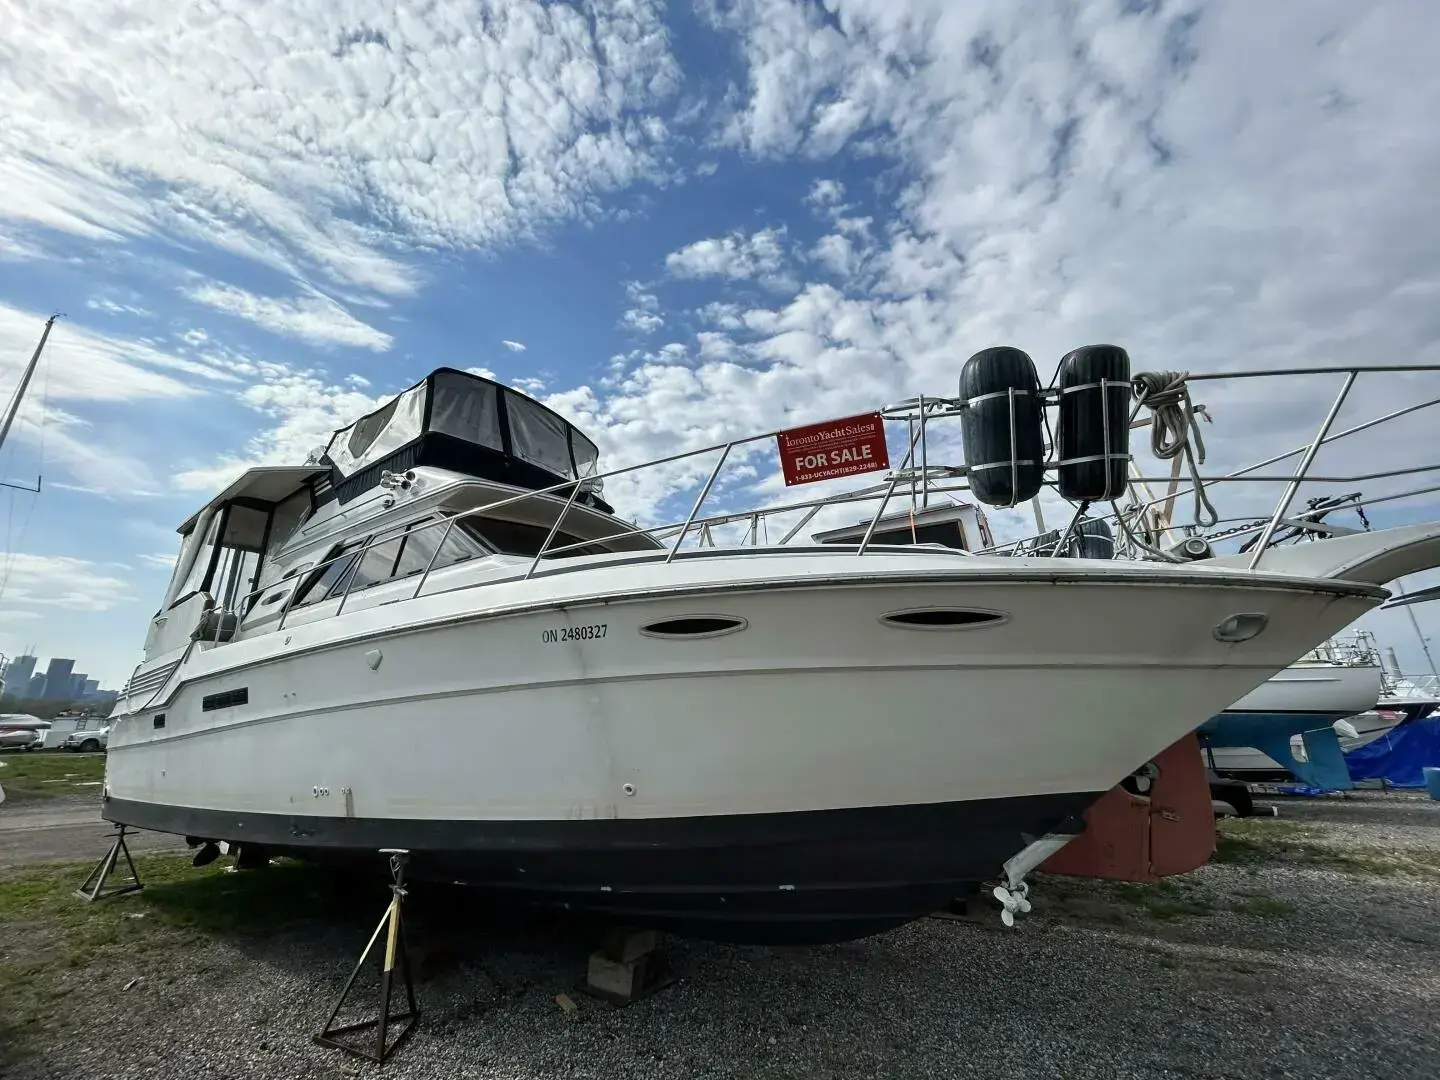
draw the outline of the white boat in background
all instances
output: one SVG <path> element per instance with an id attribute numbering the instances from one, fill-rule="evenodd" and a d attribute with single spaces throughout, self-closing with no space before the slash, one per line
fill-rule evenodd
<path id="1" fill-rule="evenodd" d="M 1259 782 L 1295 779 L 1292 769 L 1256 749 L 1248 747 L 1218 747 L 1207 750 L 1214 769 L 1221 774 Z M 1376 708 L 1335 721 L 1331 726 L 1342 753 L 1349 753 L 1383 737 L 1407 720 L 1406 713 Z M 1294 761 L 1302 766 L 1309 764 L 1310 757 L 1302 734 L 1290 736 L 1289 751 Z"/>
<path id="2" fill-rule="evenodd" d="M 1433 677 L 1423 679 L 1402 677 L 1387 680 L 1387 686 L 1377 705 L 1387 711 L 1401 713 L 1403 722 L 1429 717 L 1440 705 L 1440 694 L 1437 690 Z"/>
<path id="3" fill-rule="evenodd" d="M 1233 715 L 1294 715 L 1301 722 L 1321 720 L 1302 730 L 1325 726 L 1335 721 L 1375 707 L 1382 690 L 1381 670 L 1378 663 L 1336 663 L 1313 653 L 1278 673 L 1229 707 L 1225 713 Z"/>
<path id="4" fill-rule="evenodd" d="M 1383 708 L 1376 708 L 1338 722 L 1334 726 L 1337 732 L 1342 752 L 1348 753 L 1367 745 L 1383 737 L 1408 720 L 1406 712 Z"/>
<path id="5" fill-rule="evenodd" d="M 1324 786 L 1344 785 L 1339 759 L 1313 763 L 1303 744 L 1307 733 L 1329 731 L 1336 724 L 1375 707 L 1382 690 L 1382 671 L 1377 658 L 1369 656 L 1337 656 L 1328 643 L 1277 674 L 1198 728 L 1208 766 L 1221 776 L 1256 782 L 1298 779 Z M 1324 766 L 1331 772 L 1317 772 Z"/>
<path id="6" fill-rule="evenodd" d="M 468 883 L 530 902 L 591 910 L 704 936 L 789 941 L 848 939 L 918 918 L 993 875 L 1030 838 L 1054 831 L 1148 758 L 1387 597 L 1345 549 L 1355 580 L 1270 568 L 975 556 L 933 548 L 805 546 L 680 549 L 618 518 L 602 499 L 593 444 L 559 416 L 509 387 L 445 368 L 333 437 L 325 453 L 303 467 L 252 469 L 184 523 L 176 573 L 112 719 L 103 811 L 108 820 L 237 846 L 257 858 L 282 853 L 325 862 L 375 862 L 377 848 L 408 848 L 414 877 Z M 1440 535 L 1410 529 L 1372 537 L 1372 554 Z"/>

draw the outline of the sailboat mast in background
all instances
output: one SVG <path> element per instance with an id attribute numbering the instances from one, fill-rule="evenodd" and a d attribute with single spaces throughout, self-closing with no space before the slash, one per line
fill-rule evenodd
<path id="1" fill-rule="evenodd" d="M 46 322 L 41 337 L 23 374 L 9 408 L 0 424 L 0 450 L 4 447 L 10 431 L 36 369 L 54 323 L 60 314 L 52 314 Z M 39 478 L 34 489 L 0 480 L 0 486 L 39 491 Z"/>

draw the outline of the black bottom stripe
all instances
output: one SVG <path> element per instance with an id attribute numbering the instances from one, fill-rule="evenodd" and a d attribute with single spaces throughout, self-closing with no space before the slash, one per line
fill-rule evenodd
<path id="1" fill-rule="evenodd" d="M 459 821 L 294 816 L 229 812 L 108 799 L 102 816 L 133 827 L 266 849 L 323 864 L 387 871 L 379 848 L 410 850 L 412 879 L 455 883 L 481 888 L 501 899 L 601 915 L 645 927 L 716 940 L 780 944 L 838 942 L 878 933 L 924 916 L 999 873 L 1004 861 L 1046 832 L 1079 831 L 1081 812 L 1099 796 L 1096 792 L 838 810 L 641 820 Z"/>

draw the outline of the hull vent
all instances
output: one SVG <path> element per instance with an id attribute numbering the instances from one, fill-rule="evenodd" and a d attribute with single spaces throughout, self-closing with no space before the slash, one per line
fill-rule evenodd
<path id="1" fill-rule="evenodd" d="M 202 711 L 213 711 L 248 704 L 248 687 L 242 687 L 237 689 L 206 696 L 202 699 Z"/>

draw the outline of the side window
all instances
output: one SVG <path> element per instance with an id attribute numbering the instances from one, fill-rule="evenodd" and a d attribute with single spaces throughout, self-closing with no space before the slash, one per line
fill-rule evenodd
<path id="1" fill-rule="evenodd" d="M 356 540 L 331 550 L 326 559 L 335 559 L 316 573 L 301 590 L 292 606 L 297 607 L 312 604 L 324 599 L 337 582 L 341 582 L 355 563 L 355 554 L 364 541 Z"/>
<path id="2" fill-rule="evenodd" d="M 348 589 L 353 593 L 383 582 L 390 580 L 393 576 L 403 537 L 398 536 L 372 544 L 366 551 L 351 581 L 341 580 L 336 582 L 330 591 L 330 596 L 340 596 Z"/>
<path id="3" fill-rule="evenodd" d="M 432 520 L 415 524 L 406 534 L 395 572 L 395 577 L 405 577 L 421 573 L 433 563 L 432 569 L 448 566 L 486 553 L 462 528 L 447 526 L 444 522 Z"/>
<path id="4" fill-rule="evenodd" d="M 492 547 L 504 554 L 532 557 L 541 550 L 550 528 L 495 518 L 468 518 L 463 524 Z M 554 558 L 608 553 L 608 549 L 597 543 L 572 548 L 552 555 L 553 550 L 580 543 L 579 538 L 562 531 L 557 531 L 546 552 L 546 558 Z"/>

